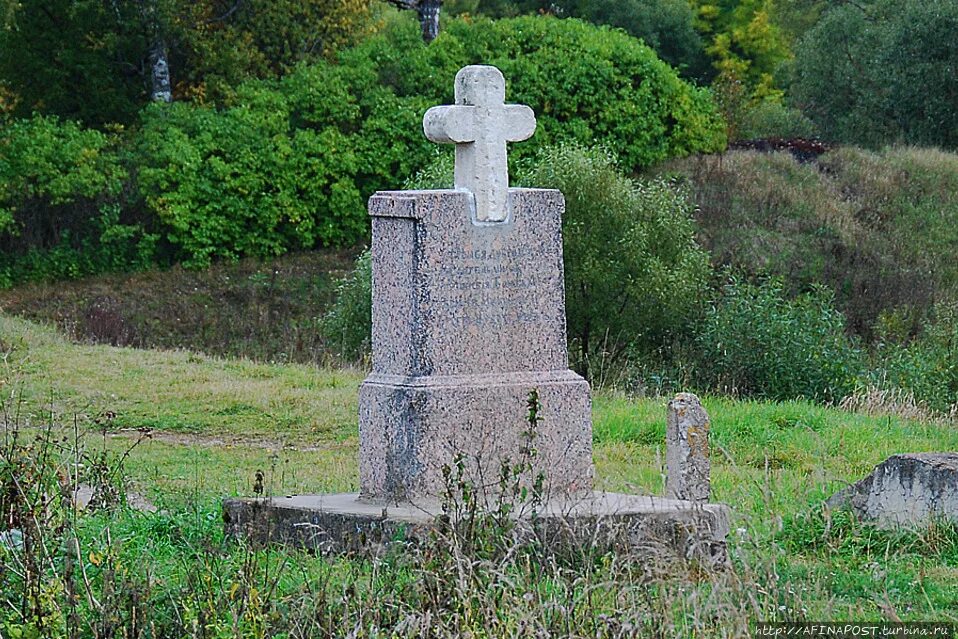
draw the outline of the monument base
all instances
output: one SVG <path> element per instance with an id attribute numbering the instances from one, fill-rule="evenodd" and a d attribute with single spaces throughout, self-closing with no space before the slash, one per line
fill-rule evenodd
<path id="1" fill-rule="evenodd" d="M 541 472 L 549 493 L 579 493 L 593 489 L 591 402 L 588 382 L 570 370 L 535 372 L 409 377 L 372 373 L 362 385 L 359 393 L 360 415 L 359 423 L 360 443 L 359 464 L 361 497 L 394 501 L 418 501 L 422 496 L 443 494 L 446 487 L 444 468 L 454 470 L 462 463 L 465 479 L 475 486 L 488 488 L 498 480 L 503 463 L 514 465 L 528 461 L 527 484 Z M 539 408 L 534 427 L 529 422 L 529 397 L 533 391 L 537 394 Z M 535 455 L 523 460 L 522 449 L 535 450 Z"/>
<path id="2" fill-rule="evenodd" d="M 644 547 L 659 557 L 663 551 L 679 558 L 701 561 L 713 567 L 721 567 L 727 563 L 726 538 L 729 531 L 730 510 L 723 504 L 701 504 L 658 497 L 599 492 L 552 500 L 534 509 L 530 506 L 516 509 L 514 518 L 527 533 L 538 537 L 547 553 L 579 544 L 589 547 L 630 548 Z M 238 498 L 225 500 L 223 507 L 227 536 L 244 538 L 255 544 L 278 543 L 326 554 L 369 550 L 377 553 L 393 543 L 414 543 L 427 538 L 430 532 L 448 525 L 449 519 L 438 502 L 388 504 L 364 500 L 356 493 L 292 496 L 281 498 Z"/>

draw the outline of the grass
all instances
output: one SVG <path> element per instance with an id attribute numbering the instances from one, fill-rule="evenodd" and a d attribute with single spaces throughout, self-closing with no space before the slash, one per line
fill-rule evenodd
<path id="1" fill-rule="evenodd" d="M 52 328 L 0 315 L 0 387 L 7 419 L 35 425 L 53 421 L 69 425 L 75 414 L 92 447 L 122 453 L 140 435 L 128 429 L 152 429 L 153 435 L 131 450 L 126 466 L 135 487 L 162 508 L 157 515 L 124 514 L 114 521 L 95 515 L 82 524 L 84 542 L 122 563 L 148 557 L 155 590 L 174 602 L 184 592 L 198 593 L 195 574 L 218 580 L 218 589 L 265 587 L 267 566 L 283 577 L 272 585 L 274 601 L 256 600 L 268 627 L 270 614 L 305 615 L 303 593 L 320 583 L 354 593 L 336 612 L 354 623 L 360 601 L 385 626 L 413 613 L 411 593 L 423 576 L 414 568 L 365 563 L 358 559 L 324 559 L 281 550 L 244 559 L 245 550 L 222 545 L 217 506 L 223 495 L 250 495 L 257 471 L 264 473 L 271 493 L 355 491 L 357 487 L 356 391 L 363 373 L 296 365 L 275 365 L 207 357 L 184 351 L 155 351 L 71 343 Z M 892 416 L 867 416 L 802 402 L 757 402 L 708 397 L 703 400 L 712 420 L 713 498 L 731 505 L 736 515 L 730 545 L 736 571 L 706 579 L 678 570 L 650 586 L 642 580 L 641 600 L 621 600 L 605 587 L 623 577 L 581 577 L 573 591 L 558 571 L 551 586 L 527 584 L 524 569 L 488 587 L 500 593 L 497 606 L 528 607 L 519 588 L 529 588 L 535 598 L 572 597 L 580 585 L 599 593 L 595 609 L 628 616 L 644 607 L 685 620 L 658 636 L 741 636 L 750 621 L 761 619 L 857 620 L 865 619 L 958 620 L 958 528 L 942 526 L 911 533 L 886 533 L 821 509 L 821 501 L 893 453 L 958 449 L 958 429 Z M 601 488 L 660 494 L 663 488 L 665 399 L 629 397 L 602 390 L 594 398 L 595 462 Z M 207 602 L 221 601 L 222 610 L 234 610 L 237 601 L 208 593 Z M 493 623 L 477 611 L 470 624 Z M 227 630 L 205 636 L 235 636 Z M 217 549 L 212 557 L 200 548 Z"/>
<path id="2" fill-rule="evenodd" d="M 44 420 L 50 411 L 59 416 L 83 415 L 93 419 L 109 414 L 110 429 L 152 429 L 165 434 L 188 434 L 245 439 L 267 439 L 304 445 L 316 442 L 342 442 L 355 437 L 355 392 L 361 379 L 361 373 L 294 365 L 262 364 L 244 360 L 219 359 L 185 351 L 159 351 L 72 344 L 53 329 L 0 315 L 0 345 L 7 345 L 5 359 L 10 378 L 15 367 L 19 369 L 18 408 L 27 420 Z"/>

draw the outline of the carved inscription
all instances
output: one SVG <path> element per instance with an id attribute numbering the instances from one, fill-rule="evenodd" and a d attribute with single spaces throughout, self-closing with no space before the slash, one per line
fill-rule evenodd
<path id="1" fill-rule="evenodd" d="M 531 246 L 503 249 L 465 246 L 445 252 L 436 274 L 436 285 L 429 298 L 430 308 L 435 318 L 450 328 L 493 332 L 510 326 L 535 324 L 542 321 L 536 300 L 540 287 L 550 285 L 549 270 L 555 264 L 543 250 Z"/>

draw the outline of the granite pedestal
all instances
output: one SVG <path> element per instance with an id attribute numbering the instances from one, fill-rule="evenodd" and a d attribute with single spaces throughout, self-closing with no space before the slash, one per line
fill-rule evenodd
<path id="1" fill-rule="evenodd" d="M 547 553 L 575 547 L 625 549 L 634 554 L 640 548 L 645 548 L 651 556 L 696 560 L 708 566 L 721 568 L 727 564 L 726 538 L 729 531 L 730 511 L 722 504 L 697 505 L 690 502 L 657 497 L 596 492 L 574 497 L 557 497 L 535 509 L 519 507 L 516 511 L 518 529 L 536 537 L 542 550 Z M 356 493 L 275 498 L 227 500 L 223 506 L 228 535 L 250 539 L 254 544 L 277 543 L 290 545 L 325 554 L 351 552 L 382 553 L 392 544 L 418 544 L 435 530 L 449 524 L 439 503 L 433 500 L 387 504 L 359 499 Z"/>
<path id="2" fill-rule="evenodd" d="M 591 403 L 588 383 L 568 368 L 561 233 L 562 196 L 557 190 L 510 190 L 511 215 L 499 223 L 477 223 L 469 193 L 450 191 L 379 193 L 369 201 L 373 227 L 373 370 L 360 389 L 360 489 L 364 498 L 398 501 L 433 496 L 442 492 L 443 467 L 453 467 L 458 456 L 465 456 L 467 481 L 486 486 L 497 477 L 502 463 L 518 464 L 519 451 L 528 443 L 535 451 L 530 476 L 543 472 L 551 491 L 580 492 L 592 489 Z M 530 428 L 528 401 L 535 390 L 541 407 L 534 429 Z"/>

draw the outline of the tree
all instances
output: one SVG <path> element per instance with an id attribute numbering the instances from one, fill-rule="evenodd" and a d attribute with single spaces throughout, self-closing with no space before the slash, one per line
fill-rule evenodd
<path id="1" fill-rule="evenodd" d="M 150 100 L 169 101 L 175 97 L 211 101 L 229 101 L 237 85 L 246 79 L 281 76 L 302 61 L 329 58 L 364 35 L 370 27 L 369 0 L 272 0 L 263 3 L 246 0 L 58 0 L 24 2 L 0 1 L 0 109 L 11 107 L 14 116 L 29 116 L 33 111 L 74 119 L 93 125 L 133 122 L 140 107 Z"/>
<path id="2" fill-rule="evenodd" d="M 812 118 L 828 138 L 838 141 L 874 146 L 898 142 L 958 148 L 958 85 L 955 81 L 955 71 L 958 67 L 958 52 L 954 39 L 958 29 L 958 0 L 879 0 L 844 4 L 830 9 L 801 42 L 797 50 L 792 85 L 792 101 Z"/>
<path id="3" fill-rule="evenodd" d="M 446 0 L 451 14 L 479 14 L 495 18 L 508 17 L 529 13 L 550 14 L 558 17 L 577 18 L 593 23 L 622 29 L 632 36 L 641 39 L 664 60 L 679 70 L 684 76 L 706 81 L 712 75 L 704 44 L 693 23 L 694 15 L 688 0 Z"/>
<path id="4" fill-rule="evenodd" d="M 147 95 L 144 64 L 149 44 L 139 3 L 92 0 L 48 0 L 41 2 L 8 3 L 5 12 L 6 18 L 0 27 L 0 81 L 17 97 L 12 115 L 28 116 L 35 111 L 83 121 L 90 124 L 131 121 Z"/>
<path id="5" fill-rule="evenodd" d="M 635 183 L 617 170 L 612 157 L 601 150 L 585 150 L 571 144 L 545 149 L 531 169 L 519 179 L 526 185 L 561 189 L 566 201 L 563 228 L 568 332 L 576 369 L 587 378 L 604 357 L 606 364 L 614 364 L 630 353 L 654 358 L 688 330 L 695 312 L 704 300 L 709 271 L 708 254 L 697 246 L 692 218 L 693 205 L 685 193 L 662 179 Z"/>
<path id="6" fill-rule="evenodd" d="M 696 27 L 708 43 L 706 50 L 713 60 L 714 67 L 724 76 L 744 82 L 753 98 L 760 99 L 766 98 L 781 99 L 781 91 L 776 88 L 775 75 L 780 65 L 791 57 L 787 36 L 773 20 L 776 4 L 774 0 L 691 0 L 696 13 Z"/>

